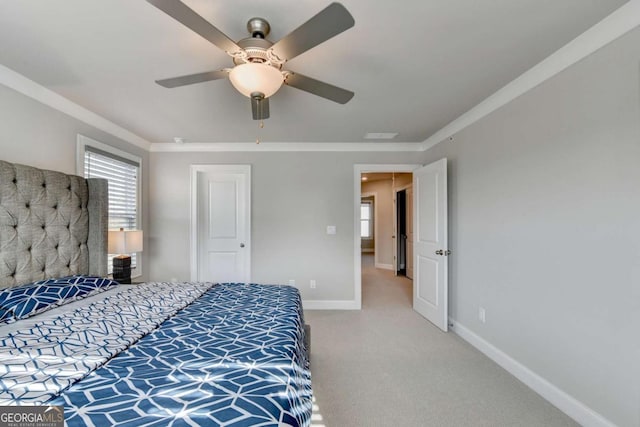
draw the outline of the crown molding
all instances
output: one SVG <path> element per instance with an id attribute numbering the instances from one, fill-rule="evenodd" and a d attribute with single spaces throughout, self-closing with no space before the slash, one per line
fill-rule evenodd
<path id="1" fill-rule="evenodd" d="M 54 109 L 110 134 L 134 145 L 148 151 L 152 143 L 112 122 L 56 93 L 55 92 L 0 64 L 0 84 L 5 86 Z"/>
<path id="2" fill-rule="evenodd" d="M 422 143 L 418 142 L 408 143 L 368 143 L 304 142 L 261 142 L 261 144 L 240 142 L 212 143 L 199 142 L 181 144 L 171 143 L 152 143 L 150 147 L 150 152 L 412 152 L 423 151 Z"/>
<path id="3" fill-rule="evenodd" d="M 426 150 L 452 137 L 456 133 L 467 127 L 557 74 L 640 25 L 640 0 L 631 0 L 548 57 L 444 127 L 422 142 L 422 149 Z"/>

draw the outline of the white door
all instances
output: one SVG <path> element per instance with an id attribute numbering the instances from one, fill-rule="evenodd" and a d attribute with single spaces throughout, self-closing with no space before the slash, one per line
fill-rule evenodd
<path id="1" fill-rule="evenodd" d="M 251 172 L 250 165 L 194 165 L 192 169 L 192 196 L 195 200 L 192 203 L 192 265 L 191 272 L 192 280 L 220 282 L 250 282 L 250 255 L 251 251 L 250 240 L 250 200 Z"/>
<path id="2" fill-rule="evenodd" d="M 442 159 L 413 172 L 413 188 L 415 208 L 414 223 L 415 252 L 413 298 L 415 310 L 444 331 L 447 331 L 448 321 L 448 268 L 447 257 L 448 253 L 447 238 L 447 159 Z"/>

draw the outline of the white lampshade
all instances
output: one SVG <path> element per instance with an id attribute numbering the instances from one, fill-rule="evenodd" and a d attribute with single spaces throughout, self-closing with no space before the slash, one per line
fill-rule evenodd
<path id="1" fill-rule="evenodd" d="M 256 92 L 261 93 L 267 98 L 274 94 L 282 86 L 284 79 L 282 72 L 272 66 L 259 63 L 246 63 L 234 67 L 229 74 L 229 78 L 234 87 L 241 93 L 250 98 L 251 94 Z"/>
<path id="2" fill-rule="evenodd" d="M 108 253 L 113 254 L 130 254 L 135 252 L 139 252 L 143 250 L 143 232 L 139 230 L 123 230 L 122 228 L 119 230 L 109 230 L 108 235 Z"/>

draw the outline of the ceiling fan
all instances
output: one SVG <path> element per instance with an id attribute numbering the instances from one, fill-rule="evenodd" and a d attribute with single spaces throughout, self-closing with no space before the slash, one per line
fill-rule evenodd
<path id="1" fill-rule="evenodd" d="M 161 86 L 171 88 L 220 79 L 227 77 L 238 91 L 251 99 L 253 120 L 261 120 L 269 118 L 269 98 L 284 84 L 344 105 L 354 96 L 353 92 L 326 83 L 282 68 L 286 62 L 314 47 L 352 27 L 356 21 L 341 3 L 332 3 L 309 20 L 275 43 L 266 39 L 270 31 L 270 25 L 265 19 L 256 17 L 249 20 L 246 27 L 251 36 L 235 42 L 179 0 L 146 0 L 150 3 L 227 53 L 233 58 L 234 67 L 164 79 L 155 81 Z"/>

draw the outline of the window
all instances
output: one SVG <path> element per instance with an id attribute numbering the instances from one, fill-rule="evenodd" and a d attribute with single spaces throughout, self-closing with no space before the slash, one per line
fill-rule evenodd
<path id="1" fill-rule="evenodd" d="M 361 225 L 360 230 L 361 238 L 369 238 L 369 239 L 373 237 L 373 220 L 372 201 L 362 201 L 360 209 L 360 223 Z"/>
<path id="2" fill-rule="evenodd" d="M 139 199 L 141 159 L 128 153 L 79 135 L 78 140 L 78 166 L 85 178 L 106 178 L 109 183 L 109 214 L 108 229 L 114 229 L 122 228 L 126 230 L 140 228 L 140 218 Z M 141 265 L 134 252 L 131 256 L 132 268 L 137 268 L 135 275 L 141 275 Z M 108 254 L 108 272 L 112 273 L 112 261 L 114 257 L 121 254 Z"/>

